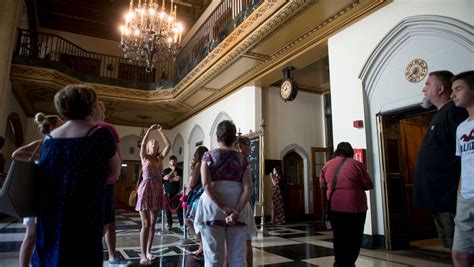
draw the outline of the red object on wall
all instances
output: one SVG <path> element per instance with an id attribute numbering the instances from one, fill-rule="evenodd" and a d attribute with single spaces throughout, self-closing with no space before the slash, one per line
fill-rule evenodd
<path id="1" fill-rule="evenodd" d="M 353 122 L 353 127 L 356 128 L 363 128 L 363 121 L 361 120 L 356 120 L 354 121 Z"/>
<path id="2" fill-rule="evenodd" d="M 366 168 L 366 149 L 353 149 L 354 151 L 354 156 L 353 158 L 358 161 L 362 163 Z"/>

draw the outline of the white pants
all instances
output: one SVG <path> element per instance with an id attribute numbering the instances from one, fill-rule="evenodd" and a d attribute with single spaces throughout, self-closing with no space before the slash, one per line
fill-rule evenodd
<path id="1" fill-rule="evenodd" d="M 227 227 L 219 226 L 207 226 L 207 225 L 202 228 L 201 234 L 204 254 L 205 267 L 222 267 L 224 263 L 224 258 L 225 246 L 227 246 L 228 256 L 228 262 L 230 267 L 243 267 L 247 266 L 246 261 L 246 242 L 248 235 L 244 227 L 238 226 Z"/>

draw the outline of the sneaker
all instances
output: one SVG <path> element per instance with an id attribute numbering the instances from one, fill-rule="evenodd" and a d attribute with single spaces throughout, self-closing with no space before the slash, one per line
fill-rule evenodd
<path id="1" fill-rule="evenodd" d="M 108 262 L 109 266 L 132 266 L 133 263 L 134 262 L 125 260 L 121 254 L 117 253 L 116 257 L 112 260 L 109 260 Z"/>

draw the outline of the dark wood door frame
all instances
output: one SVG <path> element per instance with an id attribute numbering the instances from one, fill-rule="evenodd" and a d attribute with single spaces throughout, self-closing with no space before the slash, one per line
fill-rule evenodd
<path id="1" fill-rule="evenodd" d="M 313 219 L 320 219 L 322 215 L 322 211 L 326 203 L 326 199 L 323 194 L 325 193 L 320 189 L 319 176 L 317 165 L 324 165 L 331 157 L 332 152 L 332 148 L 320 147 L 311 147 L 311 176 L 313 180 Z M 324 162 L 317 160 L 316 153 L 324 153 L 326 157 Z M 323 166 L 318 166 L 321 168 Z"/>
<path id="2" fill-rule="evenodd" d="M 286 213 L 288 219 L 296 219 L 301 218 L 305 215 L 304 180 L 304 166 L 303 159 L 296 151 L 292 150 L 287 153 L 283 156 L 283 176 L 285 187 L 284 194 Z"/>

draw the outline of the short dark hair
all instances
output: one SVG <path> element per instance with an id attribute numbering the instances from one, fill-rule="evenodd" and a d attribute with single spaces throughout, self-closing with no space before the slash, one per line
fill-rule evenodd
<path id="1" fill-rule="evenodd" d="M 250 139 L 248 137 L 244 136 L 238 136 L 236 139 L 236 140 L 235 144 L 238 145 L 248 145 L 246 146 L 250 145 Z"/>
<path id="2" fill-rule="evenodd" d="M 172 160 L 177 161 L 177 157 L 173 155 L 171 155 L 169 159 L 171 161 Z"/>
<path id="3" fill-rule="evenodd" d="M 451 82 L 453 82 L 457 80 L 463 80 L 468 86 L 470 90 L 474 90 L 474 70 L 472 70 L 468 71 L 462 72 L 452 77 Z"/>
<path id="4" fill-rule="evenodd" d="M 71 84 L 73 85 L 68 85 L 61 90 L 57 92 L 54 98 L 54 102 L 57 112 L 64 118 L 68 120 L 75 120 L 73 119 L 83 120 L 91 114 L 93 107 L 97 100 L 97 96 L 93 88 L 87 85 L 83 84 Z"/>
<path id="5" fill-rule="evenodd" d="M 352 147 L 350 143 L 346 142 L 340 142 L 337 146 L 335 153 L 335 156 L 339 156 L 344 157 L 351 158 L 354 156 L 354 152 Z"/>
<path id="6" fill-rule="evenodd" d="M 226 146 L 231 147 L 235 141 L 236 137 L 236 133 L 237 133 L 235 124 L 232 121 L 228 120 L 224 120 L 218 124 L 216 133 L 218 140 L 225 144 Z"/>
<path id="7" fill-rule="evenodd" d="M 453 73 L 447 70 L 442 70 L 438 71 L 434 71 L 428 74 L 431 76 L 435 76 L 437 79 L 443 86 L 447 94 L 448 93 L 452 92 L 452 85 L 451 80 L 454 75 L 453 74 Z"/>

